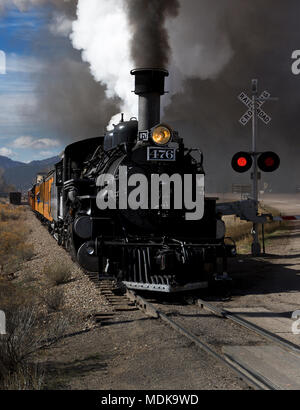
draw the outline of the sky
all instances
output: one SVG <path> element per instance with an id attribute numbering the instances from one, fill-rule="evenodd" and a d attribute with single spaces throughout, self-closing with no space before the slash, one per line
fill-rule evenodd
<path id="1" fill-rule="evenodd" d="M 280 168 L 276 172 L 262 175 L 261 187 L 267 185 L 269 190 L 293 193 L 299 185 L 300 163 L 300 146 L 299 142 L 300 72 L 297 76 L 291 71 L 293 50 L 300 50 L 299 0 L 171 0 L 0 0 L 0 8 L 5 5 L 0 16 L 0 49 L 6 53 L 7 71 L 5 75 L 0 73 L 0 154 L 24 162 L 51 157 L 61 152 L 66 145 L 77 140 L 103 135 L 109 122 L 117 123 L 121 112 L 125 112 L 125 119 L 136 116 L 137 98 L 132 92 L 133 79 L 128 72 L 134 67 L 163 64 L 170 72 L 166 87 L 168 94 L 162 98 L 163 114 L 161 119 L 178 131 L 188 146 L 203 150 L 207 189 L 213 192 L 224 192 L 230 190 L 233 183 L 250 183 L 250 173 L 238 174 L 231 169 L 231 157 L 238 151 L 251 149 L 251 122 L 243 127 L 238 121 L 247 109 L 237 98 L 241 92 L 251 93 L 251 78 L 259 79 L 259 92 L 266 90 L 279 100 L 265 102 L 264 109 L 273 119 L 267 126 L 259 120 L 258 151 L 275 151 L 281 158 Z"/>
<path id="2" fill-rule="evenodd" d="M 56 155 L 63 149 L 63 145 L 52 130 L 42 127 L 37 117 L 32 115 L 38 101 L 38 92 L 35 79 L 43 69 L 43 60 L 35 51 L 32 45 L 42 27 L 48 25 L 47 15 L 42 8 L 29 9 L 26 13 L 22 13 L 13 6 L 7 8 L 6 13 L 0 16 L 0 50 L 6 54 L 6 73 L 0 73 L 0 155 L 8 156 L 12 159 L 24 162 L 51 157 Z"/>

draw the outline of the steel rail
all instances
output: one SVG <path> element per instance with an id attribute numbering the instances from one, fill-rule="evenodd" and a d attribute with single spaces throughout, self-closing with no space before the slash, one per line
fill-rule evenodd
<path id="1" fill-rule="evenodd" d="M 232 370 L 249 385 L 258 390 L 280 390 L 279 387 L 253 370 L 242 364 L 234 361 L 233 359 L 219 354 L 197 336 L 170 318 L 163 312 L 158 309 L 152 304 L 131 290 L 127 290 L 126 295 L 130 301 L 134 302 L 137 307 L 145 313 L 145 314 L 155 318 L 159 318 L 166 323 L 176 331 L 187 338 L 200 348 L 217 360 Z"/>
<path id="2" fill-rule="evenodd" d="M 215 314 L 215 315 L 223 317 L 232 321 L 247 329 L 252 331 L 263 337 L 267 340 L 272 341 L 272 342 L 289 351 L 293 351 L 295 353 L 300 354 L 300 348 L 296 345 L 273 333 L 240 317 L 236 314 L 229 311 L 225 309 L 216 307 L 208 302 L 201 299 L 197 300 L 198 305 Z"/>

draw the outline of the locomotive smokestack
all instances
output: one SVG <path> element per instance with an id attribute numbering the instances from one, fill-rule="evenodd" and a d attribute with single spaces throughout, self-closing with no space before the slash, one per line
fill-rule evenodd
<path id="1" fill-rule="evenodd" d="M 165 83 L 165 79 L 169 74 L 167 70 L 158 68 L 144 68 L 142 69 L 135 69 L 131 71 L 131 74 L 135 76 L 135 88 L 134 92 L 139 96 L 139 111 L 138 115 L 139 119 L 139 131 L 147 130 L 158 124 L 160 121 L 160 97 L 165 94 L 164 87 Z"/>

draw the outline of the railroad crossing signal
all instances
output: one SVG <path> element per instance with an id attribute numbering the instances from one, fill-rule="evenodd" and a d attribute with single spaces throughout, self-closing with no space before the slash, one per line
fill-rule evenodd
<path id="1" fill-rule="evenodd" d="M 260 96 L 257 100 L 256 104 L 257 110 L 257 118 L 258 118 L 266 124 L 268 124 L 271 122 L 272 118 L 261 109 L 261 106 L 264 104 L 266 100 L 270 98 L 271 94 L 267 91 L 263 91 Z M 242 103 L 248 107 L 248 111 L 241 117 L 239 121 L 241 125 L 245 126 L 250 120 L 253 116 L 253 111 L 252 106 L 253 104 L 252 99 L 248 97 L 246 93 L 242 92 L 238 97 L 238 98 Z"/>
<path id="2" fill-rule="evenodd" d="M 278 169 L 280 162 L 280 158 L 276 153 L 269 151 L 263 153 L 258 157 L 257 164 L 261 171 L 266 172 L 272 172 Z M 237 172 L 242 173 L 246 172 L 252 167 L 253 163 L 252 155 L 255 154 L 241 151 L 233 155 L 231 164 L 233 169 Z"/>
<path id="3" fill-rule="evenodd" d="M 276 170 L 279 166 L 280 160 L 277 154 L 270 152 L 261 153 L 257 152 L 257 139 L 258 119 L 259 119 L 266 124 L 270 124 L 271 117 L 263 111 L 261 107 L 266 101 L 278 99 L 271 97 L 269 92 L 265 90 L 258 96 L 258 79 L 252 79 L 251 86 L 252 95 L 251 98 L 245 93 L 243 92 L 239 94 L 238 98 L 248 109 L 246 113 L 239 120 L 240 124 L 244 126 L 252 119 L 252 148 L 251 152 L 239 152 L 232 157 L 232 167 L 237 172 L 247 172 L 252 166 L 252 171 L 251 176 L 253 188 L 252 189 L 252 199 L 255 203 L 256 213 L 258 213 L 258 181 L 260 178 L 260 173 L 258 172 L 258 168 L 265 172 L 271 172 Z M 258 225 L 255 221 L 253 224 L 253 231 L 252 255 L 256 256 L 260 255 L 261 249 L 258 236 Z"/>

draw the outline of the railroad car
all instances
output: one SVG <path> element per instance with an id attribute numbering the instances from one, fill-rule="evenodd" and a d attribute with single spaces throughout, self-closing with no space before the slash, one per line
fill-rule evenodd
<path id="1" fill-rule="evenodd" d="M 11 204 L 17 205 L 21 205 L 21 200 L 22 196 L 21 192 L 10 192 L 9 195 L 9 200 Z"/>
<path id="2" fill-rule="evenodd" d="M 164 93 L 165 77 L 169 75 L 165 69 L 133 69 L 131 74 L 135 76 L 135 93 L 139 98 L 139 121 L 135 117 L 125 122 L 122 115 L 120 122 L 102 136 L 79 141 L 67 146 L 53 170 L 29 191 L 29 202 L 32 209 L 46 224 L 56 239 L 86 271 L 98 273 L 100 278 L 113 278 L 122 282 L 129 288 L 165 292 L 174 292 L 207 287 L 209 282 L 217 275 L 227 271 L 227 258 L 235 254 L 235 244 L 224 243 L 225 228 L 220 216 L 216 211 L 216 199 L 204 196 L 204 182 L 203 155 L 199 150 L 186 147 L 183 140 L 175 130 L 160 121 L 160 98 Z M 190 204 L 186 204 L 186 196 L 190 195 L 190 202 L 196 203 L 197 194 L 202 205 L 198 218 L 193 219 Z M 159 179 L 156 191 L 151 184 L 142 190 L 132 181 L 152 182 Z M 184 197 L 180 204 L 179 191 Z M 152 206 L 146 207 L 146 199 Z"/>

